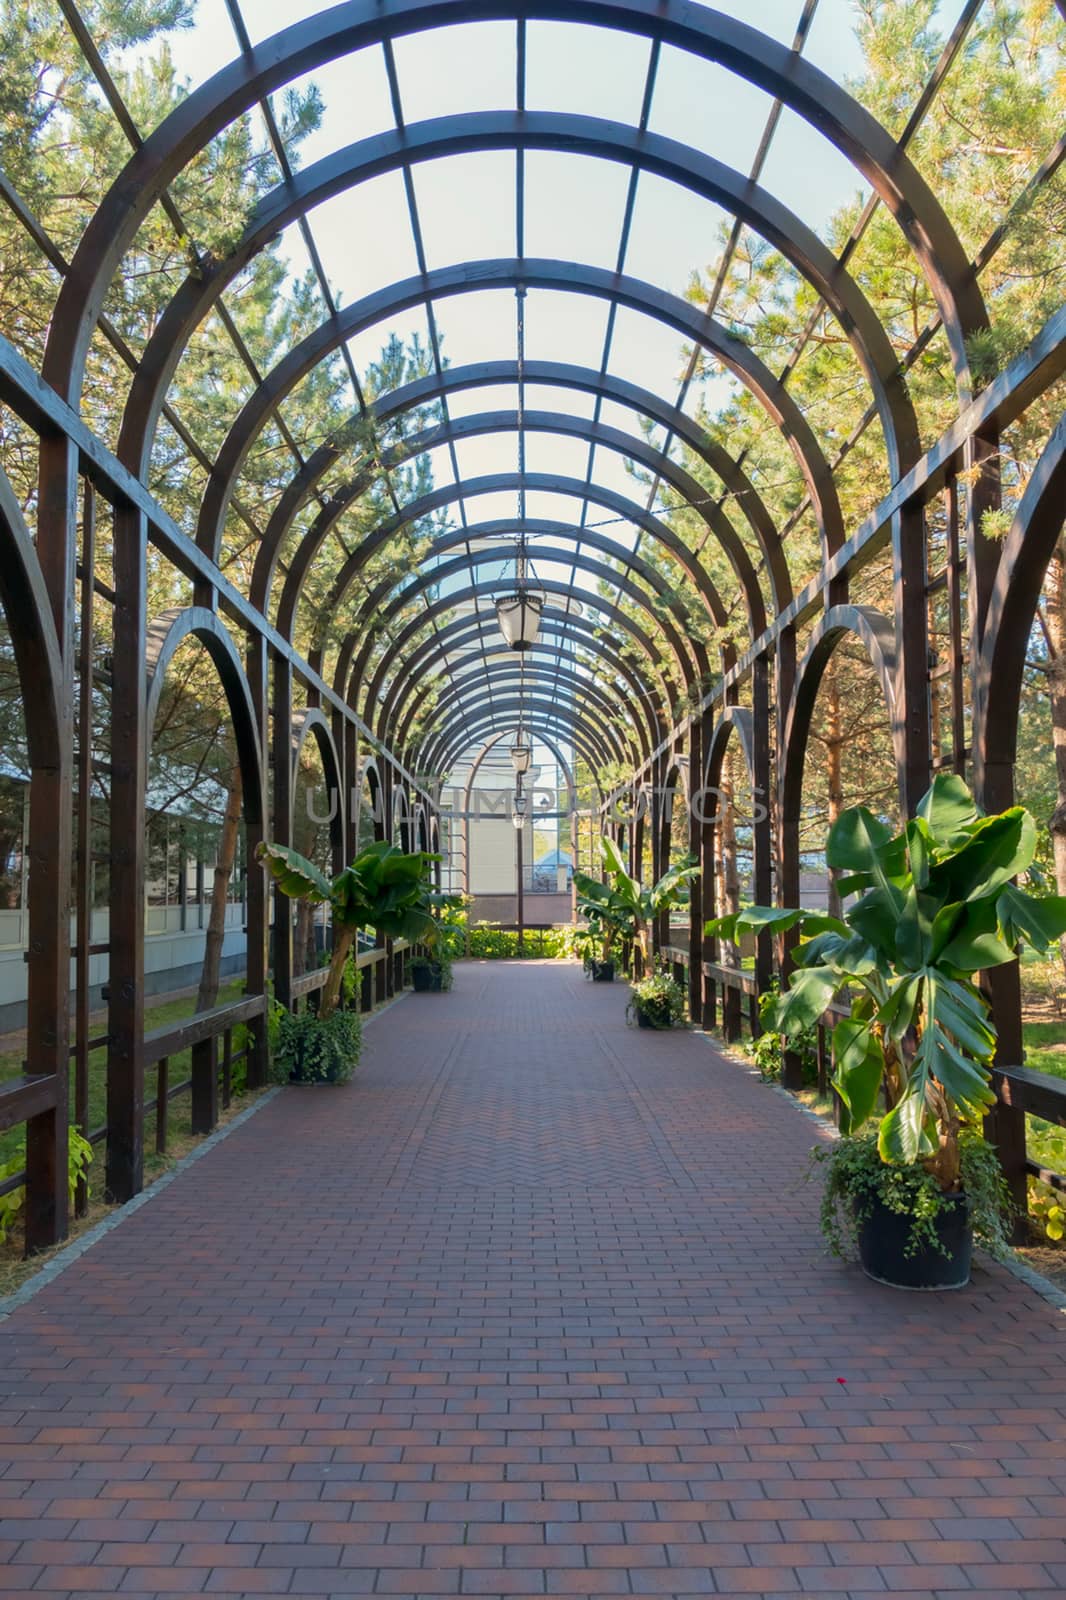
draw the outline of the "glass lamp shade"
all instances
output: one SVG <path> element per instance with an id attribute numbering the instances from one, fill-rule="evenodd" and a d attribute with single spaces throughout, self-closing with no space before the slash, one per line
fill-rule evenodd
<path id="1" fill-rule="evenodd" d="M 531 764 L 532 750 L 531 740 L 520 730 L 515 735 L 510 747 L 510 757 L 512 766 L 516 776 L 522 776 L 528 773 Z"/>
<path id="2" fill-rule="evenodd" d="M 516 793 L 512 798 L 512 815 L 511 820 L 516 831 L 520 831 L 523 827 L 527 818 L 528 802 L 526 795 Z"/>
<path id="3" fill-rule="evenodd" d="M 496 600 L 498 624 L 505 641 L 511 649 L 528 650 L 536 641 L 545 598 L 542 593 L 526 588 L 521 588 Z"/>

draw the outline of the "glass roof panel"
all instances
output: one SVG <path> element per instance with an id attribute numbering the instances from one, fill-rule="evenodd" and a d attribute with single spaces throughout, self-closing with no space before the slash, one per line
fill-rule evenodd
<path id="1" fill-rule="evenodd" d="M 680 353 L 682 339 L 674 329 L 646 314 L 622 306 L 617 313 L 611 352 L 610 371 L 646 388 L 672 402 L 683 370 L 683 359 Z"/>
<path id="2" fill-rule="evenodd" d="M 554 152 L 530 151 L 525 159 L 525 253 L 529 256 L 576 262 L 615 270 L 628 181 L 628 169 L 618 163 Z"/>
<path id="3" fill-rule="evenodd" d="M 626 465 L 626 458 L 618 452 L 600 447 L 594 453 L 591 478 L 594 483 L 641 502 L 645 499 L 645 489 Z"/>
<path id="4" fill-rule="evenodd" d="M 327 201 L 308 215 L 327 275 L 345 305 L 388 285 L 417 274 L 418 265 L 409 225 L 402 176 L 398 173 L 386 173 Z M 297 234 L 292 228 L 285 235 Z"/>
<path id="5" fill-rule="evenodd" d="M 709 152 L 729 166 L 748 173 L 756 152 L 760 134 L 772 107 L 772 98 L 718 64 L 699 60 L 671 46 L 664 46 L 660 59 L 649 124 L 651 131 Z"/>
<path id="6" fill-rule="evenodd" d="M 390 317 L 387 322 L 376 322 L 346 343 L 358 373 L 363 374 L 370 365 L 379 361 L 382 350 L 393 334 L 405 344 L 417 339 L 426 347 L 428 340 L 428 327 L 423 307 L 415 306 L 401 316 Z"/>
<path id="7" fill-rule="evenodd" d="M 333 151 L 395 126 L 383 51 L 375 47 L 358 51 L 321 65 L 305 76 L 294 80 L 293 87 L 303 93 L 313 84 L 318 90 L 323 104 L 321 126 L 309 134 L 299 148 L 300 165 L 304 167 Z"/>
<path id="8" fill-rule="evenodd" d="M 517 360 L 517 342 L 515 303 L 513 289 L 479 289 L 435 302 L 435 310 L 445 359 L 454 367 L 484 361 Z"/>
<path id="9" fill-rule="evenodd" d="M 639 119 L 650 51 L 649 40 L 578 24 L 532 20 L 527 27 L 526 58 L 526 107 L 530 110 L 555 110 L 634 123 Z"/>
<path id="10" fill-rule="evenodd" d="M 526 452 L 526 469 L 532 473 L 554 473 L 572 477 L 584 478 L 588 457 L 588 445 L 579 439 L 543 432 L 531 432 L 527 435 Z"/>
<path id="11" fill-rule="evenodd" d="M 607 301 L 584 295 L 533 289 L 527 293 L 525 305 L 526 360 L 557 361 L 599 369 L 605 336 L 608 310 Z"/>
<path id="12" fill-rule="evenodd" d="M 591 418 L 595 404 L 595 396 L 590 392 L 544 384 L 527 383 L 525 390 L 526 407 L 530 409 L 546 409 L 555 410 L 571 415 Z"/>
<path id="13" fill-rule="evenodd" d="M 470 523 L 479 523 L 500 520 L 512 520 L 516 517 L 517 498 L 516 493 L 505 491 L 494 491 L 467 497 L 466 503 L 467 517 Z M 449 525 L 458 529 L 460 524 L 456 506 L 446 510 Z"/>
<path id="14" fill-rule="evenodd" d="M 456 418 L 491 410 L 515 409 L 517 402 L 517 387 L 512 384 L 499 384 L 454 391 L 448 395 L 448 407 L 451 417 Z"/>
<path id="15" fill-rule="evenodd" d="M 405 118 L 409 122 L 461 112 L 515 107 L 515 27 L 510 21 L 470 23 L 397 38 L 393 46 Z"/>
<path id="16" fill-rule="evenodd" d="M 798 115 L 785 108 L 762 175 L 762 185 L 786 203 L 810 226 L 824 234 L 826 223 L 835 211 L 858 195 L 864 200 L 870 190 L 858 170 L 841 152 Z"/>
<path id="17" fill-rule="evenodd" d="M 732 217 L 727 212 L 678 185 L 651 174 L 640 174 L 625 269 L 628 274 L 658 284 L 676 294 L 683 295 L 693 270 L 717 256 L 722 231 L 731 225 Z"/>
<path id="18" fill-rule="evenodd" d="M 517 471 L 518 432 L 512 433 L 486 434 L 461 440 L 455 444 L 461 479 L 473 478 L 488 474 L 512 473 Z"/>
<path id="19" fill-rule="evenodd" d="M 515 253 L 515 157 L 510 152 L 489 152 L 455 156 L 413 166 L 412 171 L 427 265 L 430 270 L 459 261 L 509 257 Z"/>
<path id="20" fill-rule="evenodd" d="M 714 8 L 726 15 L 752 26 L 784 43 L 791 44 L 801 9 L 802 0 L 758 0 L 757 14 L 753 16 L 753 7 L 750 0 L 721 0 Z"/>

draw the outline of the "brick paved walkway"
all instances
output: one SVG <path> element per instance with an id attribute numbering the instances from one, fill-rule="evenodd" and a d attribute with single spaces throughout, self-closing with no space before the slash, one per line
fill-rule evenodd
<path id="1" fill-rule="evenodd" d="M 4 1594 L 491 1595 L 947 1596 L 972 1591 L 1000 1599 L 1066 1593 L 1066 1326 L 1053 1309 L 997 1269 L 957 1296 L 911 1297 L 880 1288 L 821 1256 L 814 1192 L 800 1184 L 812 1124 L 699 1038 L 625 1030 L 623 989 L 585 986 L 572 968 L 543 964 L 461 966 L 451 996 L 407 998 L 368 1028 L 364 1068 L 347 1089 L 287 1090 L 0 1327 L 0 1588 Z"/>

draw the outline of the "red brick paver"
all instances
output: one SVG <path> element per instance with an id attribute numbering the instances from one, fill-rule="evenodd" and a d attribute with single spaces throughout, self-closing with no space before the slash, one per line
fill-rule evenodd
<path id="1" fill-rule="evenodd" d="M 409 998 L 372 1024 L 361 1072 L 348 1088 L 286 1091 L 0 1326 L 0 1595 L 625 1596 L 996 1596 L 1003 1600 L 1066 1595 L 1066 1374 L 1063 1318 L 1019 1283 L 983 1266 L 963 1294 L 915 1297 L 884 1290 L 821 1254 L 816 1193 L 801 1180 L 815 1129 L 797 1110 L 696 1038 L 626 1030 L 623 987 L 585 986 L 571 967 L 539 964 L 460 966 L 453 994 Z"/>

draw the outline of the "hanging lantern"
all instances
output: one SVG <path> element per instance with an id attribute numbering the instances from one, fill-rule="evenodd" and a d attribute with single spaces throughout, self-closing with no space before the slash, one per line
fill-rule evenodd
<path id="1" fill-rule="evenodd" d="M 516 733 L 510 747 L 510 760 L 517 779 L 528 773 L 531 764 L 532 752 L 531 740 L 520 728 Z"/>
<path id="2" fill-rule="evenodd" d="M 519 832 L 523 829 L 528 813 L 528 798 L 519 790 L 512 796 L 512 811 L 511 818 L 514 828 Z"/>
<path id="3" fill-rule="evenodd" d="M 535 644 L 545 600 L 542 592 L 523 586 L 509 594 L 501 597 L 495 601 L 499 627 L 506 643 L 512 649 L 522 651 L 529 649 Z"/>

